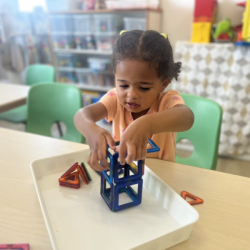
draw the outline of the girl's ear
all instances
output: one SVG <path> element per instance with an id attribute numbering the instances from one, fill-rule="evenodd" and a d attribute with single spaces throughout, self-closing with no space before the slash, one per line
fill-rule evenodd
<path id="1" fill-rule="evenodd" d="M 162 86 L 160 90 L 160 92 L 163 92 L 166 88 L 171 82 L 171 78 L 169 77 L 163 81 Z"/>

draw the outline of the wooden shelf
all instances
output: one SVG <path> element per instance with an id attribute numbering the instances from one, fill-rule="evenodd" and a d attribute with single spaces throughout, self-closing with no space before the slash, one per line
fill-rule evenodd
<path id="1" fill-rule="evenodd" d="M 97 13 L 108 13 L 121 12 L 125 12 L 142 11 L 147 11 L 162 12 L 162 10 L 158 8 L 159 9 L 151 8 L 140 8 L 134 9 L 135 8 L 131 9 L 112 9 L 94 10 L 90 10 L 86 11 L 82 10 L 78 9 L 80 10 L 59 11 L 53 11 L 48 14 L 80 14 Z"/>
<path id="2" fill-rule="evenodd" d="M 81 49 L 83 50 L 75 49 L 54 49 L 54 52 L 57 53 L 65 53 L 80 54 L 91 54 L 106 55 L 111 55 L 112 53 L 112 51 L 108 51 L 92 50 L 85 50 Z"/>

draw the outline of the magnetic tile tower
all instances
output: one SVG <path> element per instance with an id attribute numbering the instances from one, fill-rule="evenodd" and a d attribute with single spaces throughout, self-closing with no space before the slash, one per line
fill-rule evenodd
<path id="1" fill-rule="evenodd" d="M 119 160 L 118 162 L 119 157 L 118 153 L 111 154 L 107 147 L 107 157 L 110 161 L 110 170 L 104 171 L 101 172 L 101 195 L 106 203 L 110 209 L 115 212 L 124 209 L 138 205 L 141 203 L 143 182 L 142 178 L 143 172 L 143 161 L 141 160 L 137 162 L 137 165 L 131 164 L 120 165 Z M 119 194 L 126 193 L 130 197 L 132 201 L 128 203 L 119 205 Z M 156 152 L 161 149 L 149 138 L 149 144 L 153 147 L 149 149 L 148 148 L 147 153 Z M 130 186 L 138 185 L 137 192 Z M 108 183 L 109 187 L 106 187 Z"/>
<path id="2" fill-rule="evenodd" d="M 218 4 L 217 0 L 195 0 L 194 20 L 192 28 L 192 35 L 191 42 L 196 43 L 209 43 L 211 39 L 211 32 L 212 26 L 215 22 L 217 12 L 217 8 Z"/>

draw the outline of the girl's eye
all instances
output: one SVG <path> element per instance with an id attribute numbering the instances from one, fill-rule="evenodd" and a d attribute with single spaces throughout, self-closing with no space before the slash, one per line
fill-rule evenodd
<path id="1" fill-rule="evenodd" d="M 145 88 L 141 87 L 140 86 L 141 90 L 146 91 L 150 90 L 150 88 Z"/>
<path id="2" fill-rule="evenodd" d="M 129 86 L 127 85 L 119 85 L 119 87 L 123 88 L 127 88 Z"/>

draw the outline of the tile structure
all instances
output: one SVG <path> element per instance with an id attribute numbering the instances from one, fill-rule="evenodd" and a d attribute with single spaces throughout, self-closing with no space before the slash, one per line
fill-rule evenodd
<path id="1" fill-rule="evenodd" d="M 231 44 L 214 43 L 206 44 L 200 44 L 185 42 L 178 42 L 175 47 L 175 61 L 179 61 L 183 64 L 179 79 L 172 84 L 173 88 L 181 93 L 191 94 L 208 98 L 220 104 L 223 109 L 223 120 L 221 130 L 219 153 L 225 155 L 241 155 L 250 153 L 250 64 L 250 49 L 247 47 L 238 47 Z"/>
<path id="2" fill-rule="evenodd" d="M 144 172 L 144 164 L 142 160 L 138 161 L 136 166 L 135 164 L 129 164 L 125 163 L 125 165 L 120 165 L 119 158 L 119 154 L 114 152 L 110 152 L 108 146 L 107 151 L 107 159 L 110 163 L 110 169 L 106 171 L 101 171 L 101 185 L 100 192 L 103 199 L 111 211 L 115 212 L 135 206 L 139 205 L 141 203 L 142 197 L 143 181 L 142 176 Z M 159 151 L 160 149 L 150 138 L 148 142 L 152 148 L 146 150 L 148 153 L 155 152 Z M 130 201 L 123 204 L 120 203 L 121 194 L 125 194 L 129 197 Z M 119 143 L 117 141 L 117 146 Z M 137 188 L 133 187 L 136 186 Z"/>

